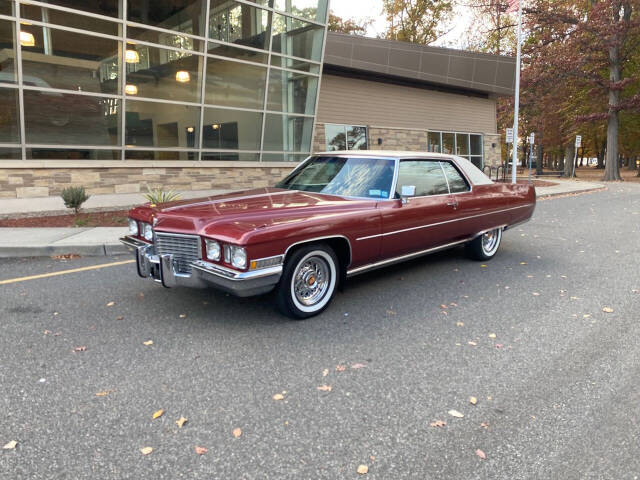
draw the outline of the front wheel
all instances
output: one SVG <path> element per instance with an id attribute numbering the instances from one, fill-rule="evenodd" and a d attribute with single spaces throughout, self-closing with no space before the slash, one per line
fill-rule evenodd
<path id="1" fill-rule="evenodd" d="M 467 244 L 467 251 L 470 257 L 479 261 L 487 261 L 492 259 L 496 254 L 501 243 L 502 233 L 502 228 L 498 228 L 485 233 L 479 236 Z"/>
<path id="2" fill-rule="evenodd" d="M 335 293 L 339 275 L 339 263 L 333 250 L 325 245 L 310 245 L 297 250 L 287 259 L 282 277 L 277 290 L 277 303 L 280 310 L 286 315 L 295 319 L 305 319 L 321 313 L 329 304 Z"/>

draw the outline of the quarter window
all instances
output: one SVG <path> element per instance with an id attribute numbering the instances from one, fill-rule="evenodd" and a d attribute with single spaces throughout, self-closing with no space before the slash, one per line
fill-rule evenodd
<path id="1" fill-rule="evenodd" d="M 416 194 L 417 197 L 447 194 L 449 193 L 447 182 L 439 162 L 435 161 L 401 161 L 399 169 L 396 196 L 399 198 L 402 186 L 416 186 Z"/>
<path id="2" fill-rule="evenodd" d="M 326 147 L 327 151 L 362 150 L 368 150 L 368 129 L 364 126 L 338 125 L 333 124 L 325 124 Z"/>

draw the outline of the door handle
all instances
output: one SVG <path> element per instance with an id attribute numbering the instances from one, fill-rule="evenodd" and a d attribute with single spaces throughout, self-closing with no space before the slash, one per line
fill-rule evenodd
<path id="1" fill-rule="evenodd" d="M 457 209 L 459 204 L 458 203 L 458 202 L 454 200 L 452 201 L 447 202 L 447 206 L 450 206 L 454 208 L 455 209 Z"/>

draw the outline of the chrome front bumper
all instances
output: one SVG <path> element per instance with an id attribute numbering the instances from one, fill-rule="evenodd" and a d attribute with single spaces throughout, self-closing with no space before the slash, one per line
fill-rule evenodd
<path id="1" fill-rule="evenodd" d="M 119 240 L 135 252 L 138 275 L 143 278 L 150 278 L 168 288 L 180 287 L 199 288 L 213 287 L 240 297 L 247 297 L 266 293 L 274 289 L 282 274 L 283 266 L 277 266 L 249 272 L 238 272 L 200 259 L 192 264 L 192 274 L 185 274 L 176 272 L 172 255 L 156 255 L 152 245 L 127 235 Z"/>

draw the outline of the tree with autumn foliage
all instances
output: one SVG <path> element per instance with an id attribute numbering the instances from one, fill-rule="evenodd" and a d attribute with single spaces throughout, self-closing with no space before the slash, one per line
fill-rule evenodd
<path id="1" fill-rule="evenodd" d="M 344 19 L 336 15 L 332 12 L 330 12 L 329 19 L 328 30 L 333 32 L 364 36 L 372 22 L 372 20 L 367 20 L 359 23 L 352 19 Z"/>
<path id="2" fill-rule="evenodd" d="M 446 33 L 446 26 L 452 15 L 453 5 L 452 0 L 383 0 L 384 13 L 388 24 L 388 28 L 385 34 L 386 38 L 401 41 L 426 45 L 432 43 Z"/>

